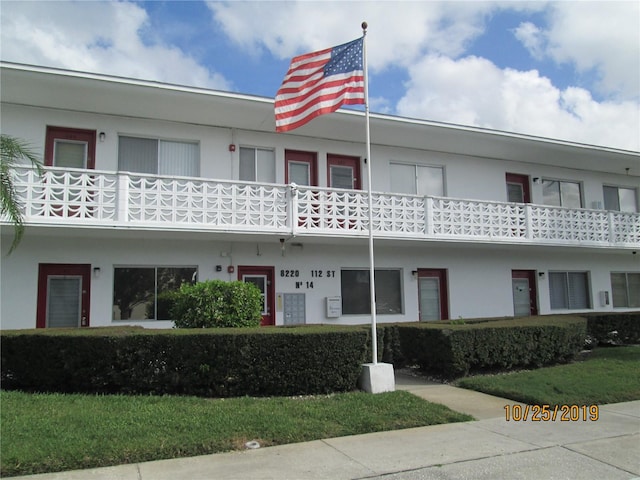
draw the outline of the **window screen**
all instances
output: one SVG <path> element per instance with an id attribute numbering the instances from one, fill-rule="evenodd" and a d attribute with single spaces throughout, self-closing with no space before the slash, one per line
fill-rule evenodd
<path id="1" fill-rule="evenodd" d="M 275 154 L 273 150 L 248 147 L 241 147 L 239 157 L 239 180 L 244 181 L 256 181 L 270 183 L 275 182 Z"/>
<path id="2" fill-rule="evenodd" d="M 573 182 L 558 181 L 543 179 L 543 201 L 545 205 L 560 206 L 570 208 L 581 208 L 582 205 L 580 184 Z"/>
<path id="3" fill-rule="evenodd" d="M 119 170 L 140 173 L 176 176 L 199 176 L 199 147 L 197 143 L 169 141 L 154 139 L 119 136 L 118 159 Z"/>
<path id="4" fill-rule="evenodd" d="M 551 309 L 585 309 L 590 308 L 590 301 L 588 277 L 587 272 L 549 272 L 550 305 Z"/>
<path id="5" fill-rule="evenodd" d="M 370 295 L 369 270 L 341 270 L 341 277 L 342 313 L 346 315 L 351 314 L 370 314 Z M 401 271 L 394 269 L 375 269 L 376 314 L 395 314 L 402 313 L 402 302 Z"/>
<path id="6" fill-rule="evenodd" d="M 636 190 L 631 188 L 604 186 L 603 188 L 605 209 L 607 210 L 629 212 L 636 212 L 638 207 L 637 208 Z"/>
<path id="7" fill-rule="evenodd" d="M 390 182 L 391 192 L 397 193 L 440 196 L 444 195 L 444 180 L 443 169 L 440 167 L 391 163 L 390 166 Z"/>
<path id="8" fill-rule="evenodd" d="M 611 273 L 612 297 L 613 303 L 613 307 L 640 307 L 640 273 Z"/>

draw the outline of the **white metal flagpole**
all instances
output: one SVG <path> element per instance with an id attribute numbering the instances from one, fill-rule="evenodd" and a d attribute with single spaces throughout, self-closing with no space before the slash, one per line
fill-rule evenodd
<path id="1" fill-rule="evenodd" d="M 368 193 L 369 252 L 370 275 L 371 319 L 372 351 L 372 363 L 377 365 L 377 341 L 375 283 L 375 278 L 373 238 L 373 211 L 372 188 L 372 177 L 371 173 L 372 165 L 370 139 L 369 104 L 368 91 L 368 74 L 367 59 L 366 38 L 368 23 L 362 21 L 363 37 L 363 57 L 364 79 L 365 108 L 366 128 L 366 155 L 367 171 Z"/>

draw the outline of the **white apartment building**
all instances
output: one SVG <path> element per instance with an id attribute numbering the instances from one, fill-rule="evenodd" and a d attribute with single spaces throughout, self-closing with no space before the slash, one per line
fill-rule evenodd
<path id="1" fill-rule="evenodd" d="M 1 223 L 0 316 L 1 329 L 137 325 L 153 328 L 173 326 L 162 294 L 186 281 L 214 279 L 251 281 L 264 295 L 263 325 L 370 323 L 367 168 L 371 168 L 377 312 L 378 323 L 583 312 L 640 311 L 640 153 L 509 133 L 377 114 L 371 114 L 371 159 L 365 158 L 365 113 L 348 109 L 318 118 L 288 134 L 276 134 L 272 99 L 145 81 L 7 63 L 1 63 L 1 132 L 28 141 L 47 166 L 42 177 L 26 166 L 15 171 L 15 183 L 21 197 L 27 229 L 22 243 L 8 256 L 14 227 L 4 219 Z"/>

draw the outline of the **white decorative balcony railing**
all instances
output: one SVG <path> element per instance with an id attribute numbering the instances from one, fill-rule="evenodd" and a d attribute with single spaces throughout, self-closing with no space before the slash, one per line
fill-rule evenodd
<path id="1" fill-rule="evenodd" d="M 148 175 L 67 169 L 46 168 L 42 177 L 33 169 L 18 168 L 14 176 L 16 191 L 22 203 L 26 222 L 34 224 L 128 227 L 236 232 L 262 232 L 282 235 L 367 236 L 369 227 L 367 193 L 363 191 L 187 178 L 174 178 Z M 640 247 L 640 214 L 510 203 L 382 193 L 373 193 L 373 230 L 376 238 L 391 238 L 518 243 Z"/>
<path id="2" fill-rule="evenodd" d="M 121 175 L 120 190 L 123 194 L 120 198 L 122 208 L 126 213 L 126 221 L 142 225 L 158 224 L 165 226 L 193 227 L 204 228 L 208 227 L 242 229 L 279 232 L 288 227 L 288 217 L 286 196 L 288 187 L 271 185 L 247 184 L 231 182 L 135 175 Z"/>

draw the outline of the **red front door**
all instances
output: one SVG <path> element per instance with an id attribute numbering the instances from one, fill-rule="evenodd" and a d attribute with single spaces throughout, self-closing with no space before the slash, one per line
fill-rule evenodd
<path id="1" fill-rule="evenodd" d="M 285 183 L 293 183 L 304 186 L 318 186 L 317 173 L 317 154 L 312 152 L 285 150 Z"/>
<path id="2" fill-rule="evenodd" d="M 238 266 L 238 280 L 253 283 L 261 291 L 262 297 L 262 319 L 261 326 L 275 325 L 275 304 L 274 267 L 258 266 Z"/>
<path id="3" fill-rule="evenodd" d="M 448 307 L 447 274 L 445 269 L 418 269 L 418 287 L 419 311 L 420 321 L 431 321 L 444 320 L 449 318 Z"/>
<path id="4" fill-rule="evenodd" d="M 38 278 L 38 293 L 36 327 L 40 328 L 75 327 L 88 327 L 90 323 L 89 311 L 90 303 L 90 288 L 91 266 L 87 264 L 40 264 Z"/>
<path id="5" fill-rule="evenodd" d="M 531 203 L 530 192 L 529 176 L 520 174 L 506 173 L 507 199 L 508 202 L 525 203 Z"/>
<path id="6" fill-rule="evenodd" d="M 361 190 L 360 177 L 360 159 L 357 157 L 331 154 L 327 154 L 327 186 L 335 188 L 352 189 Z"/>
<path id="7" fill-rule="evenodd" d="M 537 294 L 535 276 L 535 271 L 531 270 L 512 270 L 512 285 L 514 308 L 514 316 L 518 317 L 525 316 L 533 316 L 538 315 L 537 300 Z"/>
<path id="8" fill-rule="evenodd" d="M 95 169 L 96 130 L 91 130 L 77 129 L 61 127 L 55 127 L 49 126 L 46 131 L 45 154 L 45 165 L 67 168 Z"/>

